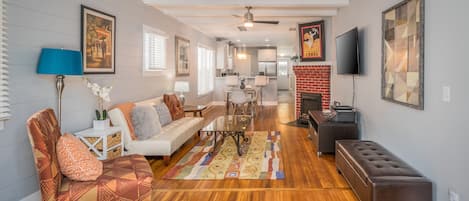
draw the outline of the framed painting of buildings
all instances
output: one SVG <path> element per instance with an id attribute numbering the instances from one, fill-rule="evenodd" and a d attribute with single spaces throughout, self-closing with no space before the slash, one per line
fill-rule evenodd
<path id="1" fill-rule="evenodd" d="M 175 54 L 176 62 L 175 60 L 176 68 L 176 76 L 188 76 L 190 73 L 189 61 L 190 45 L 190 41 L 184 38 L 177 36 L 175 38 L 175 50 L 176 50 Z"/>
<path id="2" fill-rule="evenodd" d="M 85 74 L 115 74 L 115 54 L 116 45 L 115 47 L 116 35 L 116 17 L 106 13 L 81 5 L 81 43 L 83 58 L 83 70 Z"/>
<path id="3" fill-rule="evenodd" d="M 417 109 L 424 110 L 424 0 L 405 0 L 382 13 L 382 99 Z"/>

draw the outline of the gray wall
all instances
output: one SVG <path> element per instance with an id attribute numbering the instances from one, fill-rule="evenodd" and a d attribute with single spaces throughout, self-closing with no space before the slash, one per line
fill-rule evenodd
<path id="1" fill-rule="evenodd" d="M 381 76 L 381 13 L 401 0 L 352 0 L 350 7 L 340 9 L 338 16 L 333 19 L 333 25 L 334 37 L 358 25 L 360 32 L 361 48 L 363 57 L 362 61 L 364 74 L 357 77 L 357 95 L 356 104 L 360 112 L 360 129 L 363 138 L 376 141 L 380 143 L 409 163 L 434 182 L 435 200 L 444 201 L 448 200 L 448 189 L 453 189 L 460 194 L 462 200 L 469 200 L 469 185 L 467 185 L 469 162 L 467 158 L 469 151 L 466 145 L 469 141 L 467 117 L 469 97 L 467 92 L 469 68 L 467 62 L 467 57 L 469 42 L 467 35 L 469 29 L 467 25 L 469 2 L 465 0 L 426 0 L 425 45 L 425 111 L 420 111 L 405 107 L 385 101 L 380 98 Z M 351 76 L 337 76 L 335 66 L 332 78 L 332 100 L 339 100 L 351 105 L 352 97 L 352 81 Z M 442 87 L 446 85 L 451 86 L 451 103 L 442 102 Z"/>
<path id="2" fill-rule="evenodd" d="M 36 65 L 41 48 L 46 47 L 53 47 L 80 50 L 80 4 L 84 3 L 88 6 L 117 16 L 117 38 L 116 75 L 87 75 L 92 81 L 107 85 L 112 85 L 114 88 L 111 94 L 112 104 L 128 101 L 135 101 L 161 95 L 167 91 L 171 91 L 175 79 L 191 80 L 191 92 L 187 98 L 189 103 L 207 103 L 211 101 L 211 94 L 203 97 L 196 97 L 197 84 L 196 79 L 197 74 L 196 63 L 197 44 L 202 43 L 215 48 L 215 40 L 202 34 L 150 7 L 137 0 L 8 0 L 9 39 L 11 101 L 13 118 L 5 123 L 5 129 L 0 132 L 0 170 L 0 200 L 17 200 L 38 190 L 38 183 L 30 145 L 26 132 L 25 123 L 28 117 L 35 112 L 43 108 L 56 106 L 55 81 L 54 76 L 40 76 L 35 73 Z M 67 77 L 65 82 L 66 86 L 63 97 L 63 131 L 77 131 L 91 126 L 96 100 L 82 82 L 81 78 Z M 143 23 L 166 32 L 170 36 L 168 42 L 168 70 L 158 77 L 142 77 L 142 27 Z M 191 77 L 174 78 L 174 33 L 189 39 L 192 45 L 191 54 Z"/>

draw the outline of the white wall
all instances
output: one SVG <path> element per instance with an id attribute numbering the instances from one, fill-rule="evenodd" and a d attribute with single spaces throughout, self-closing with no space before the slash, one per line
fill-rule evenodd
<path id="1" fill-rule="evenodd" d="M 122 102 L 140 100 L 161 95 L 165 92 L 172 90 L 174 79 L 181 79 L 190 80 L 191 86 L 191 92 L 187 97 L 189 103 L 207 103 L 211 101 L 211 94 L 203 97 L 196 97 L 197 81 L 197 67 L 196 49 L 198 42 L 215 48 L 215 40 L 196 31 L 155 9 L 147 6 L 138 0 L 8 0 L 7 12 L 9 23 L 9 31 L 10 79 L 12 111 L 13 118 L 6 122 L 4 131 L 0 131 L 0 170 L 0 200 L 18 200 L 38 190 L 38 185 L 36 173 L 29 141 L 27 137 L 25 124 L 28 117 L 35 112 L 43 108 L 56 106 L 55 81 L 54 76 L 40 76 L 35 73 L 37 61 L 42 47 L 53 47 L 80 50 L 80 8 L 81 4 L 115 15 L 117 19 L 116 64 L 116 75 L 87 75 L 92 81 L 107 85 L 112 85 L 114 88 L 111 94 L 112 101 L 111 105 Z M 67 77 L 65 81 L 66 86 L 63 97 L 63 131 L 77 131 L 91 126 L 96 100 L 85 87 L 80 78 Z M 168 70 L 158 77 L 142 77 L 142 27 L 143 23 L 166 32 L 170 36 L 168 42 Z M 190 58 L 191 77 L 174 77 L 174 34 L 190 39 L 192 45 Z"/>
<path id="2" fill-rule="evenodd" d="M 356 104 L 360 111 L 360 129 L 363 139 L 375 140 L 409 163 L 434 182 L 435 200 L 448 201 L 448 189 L 453 189 L 460 194 L 462 200 L 469 200 L 469 185 L 467 184 L 469 164 L 467 158 L 469 151 L 466 145 L 469 141 L 468 131 L 469 127 L 467 115 L 468 111 L 469 95 L 467 91 L 469 70 L 467 60 L 469 41 L 468 36 L 469 29 L 467 25 L 469 1 L 465 0 L 426 0 L 425 39 L 425 111 L 420 111 L 381 100 L 381 13 L 401 0 L 352 0 L 349 7 L 340 9 L 338 16 L 333 18 L 333 27 L 334 37 L 356 26 L 360 29 L 362 60 L 364 74 L 357 77 L 357 95 Z M 351 76 L 337 76 L 335 66 L 332 78 L 332 100 L 339 100 L 351 105 L 352 85 Z M 442 102 L 442 86 L 451 86 L 451 103 Z"/>

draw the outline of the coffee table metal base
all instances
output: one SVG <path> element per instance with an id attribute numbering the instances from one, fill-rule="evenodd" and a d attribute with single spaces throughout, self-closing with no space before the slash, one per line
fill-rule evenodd
<path id="1" fill-rule="evenodd" d="M 231 137 L 235 143 L 237 148 L 238 156 L 242 156 L 241 142 L 242 143 L 247 143 L 249 140 L 249 138 L 245 137 L 245 132 L 243 131 L 205 131 L 207 137 L 213 136 L 213 148 L 209 154 L 213 155 L 213 154 L 217 152 L 218 146 L 221 145 L 226 137 Z M 217 137 L 222 136 L 222 143 L 218 144 Z"/>

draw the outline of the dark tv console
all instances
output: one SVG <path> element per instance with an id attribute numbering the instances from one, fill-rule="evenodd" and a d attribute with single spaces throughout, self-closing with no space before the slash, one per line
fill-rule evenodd
<path id="1" fill-rule="evenodd" d="M 335 153 L 335 140 L 352 139 L 358 139 L 358 128 L 356 123 L 352 122 L 353 123 L 336 122 L 329 120 L 327 116 L 321 111 L 308 111 L 309 117 L 309 136 L 317 148 L 317 155 L 319 156 L 323 153 Z"/>

